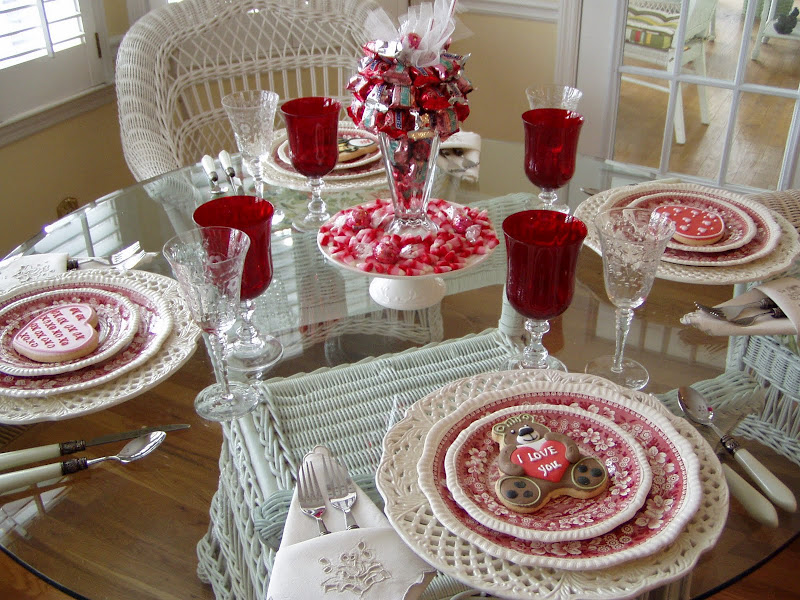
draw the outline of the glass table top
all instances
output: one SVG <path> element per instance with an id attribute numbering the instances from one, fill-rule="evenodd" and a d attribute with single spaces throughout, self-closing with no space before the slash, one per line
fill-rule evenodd
<path id="1" fill-rule="evenodd" d="M 209 507 L 218 483 L 222 428 L 195 415 L 192 404 L 195 394 L 213 381 L 213 371 L 203 344 L 170 378 L 126 402 L 81 417 L 24 426 L 3 451 L 94 437 L 149 425 L 187 422 L 191 429 L 171 433 L 157 452 L 131 465 L 105 464 L 31 490 L 0 496 L 0 543 L 9 553 L 77 596 L 97 600 L 116 598 L 213 598 L 211 587 L 197 579 L 196 544 L 209 528 Z M 287 211 L 287 219 L 273 229 L 274 281 L 257 302 L 256 321 L 284 343 L 285 357 L 262 377 L 284 377 L 496 328 L 503 303 L 504 263 L 490 264 L 478 274 L 445 280 L 449 288 L 435 319 L 425 311 L 399 311 L 381 308 L 369 298 L 367 277 L 338 269 L 322 258 L 313 235 L 295 233 L 288 227 L 292 214 L 305 209 L 305 193 L 271 187 L 268 197 Z M 157 252 L 174 233 L 192 227 L 191 211 L 210 197 L 202 168 L 198 164 L 112 193 L 47 227 L 13 253 L 68 252 L 71 256 L 107 255 L 136 240 L 148 251 Z M 645 364 L 652 374 L 647 392 L 659 393 L 720 374 L 726 368 L 727 338 L 712 338 L 679 323 L 680 316 L 692 310 L 692 301 L 714 304 L 732 297 L 733 287 L 692 285 L 657 280 L 645 304 L 636 311 L 625 354 Z M 604 291 L 601 257 L 584 247 L 579 258 L 575 296 L 567 312 L 552 321 L 544 345 L 572 371 L 580 371 L 591 358 L 614 351 L 614 310 Z M 692 597 L 699 598 L 730 583 L 782 547 L 800 532 L 800 516 L 782 514 L 779 529 L 769 529 L 748 518 L 742 507 L 732 502 L 728 524 L 719 545 L 703 557 L 693 576 Z M 536 195 L 522 168 L 522 146 L 484 140 L 478 185 L 443 176 L 437 182 L 434 195 L 460 204 L 479 205 L 508 194 Z M 563 192 L 573 210 L 588 196 L 581 188 L 605 189 L 642 180 L 591 158 L 581 158 L 573 182 Z M 748 446 L 800 493 L 800 471 L 770 450 L 748 442 Z M 330 212 L 387 194 L 385 189 L 335 191 L 326 195 Z M 171 273 L 160 253 L 139 268 L 170 277 Z M 124 443 L 88 448 L 89 459 L 117 452 Z M 759 539 L 759 544 L 741 544 L 745 539 Z"/>

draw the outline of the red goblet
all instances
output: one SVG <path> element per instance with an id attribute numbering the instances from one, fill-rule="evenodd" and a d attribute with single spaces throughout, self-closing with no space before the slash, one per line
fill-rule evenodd
<path id="1" fill-rule="evenodd" d="M 267 289 L 272 280 L 271 235 L 271 224 L 274 208 L 270 202 L 254 196 L 231 196 L 213 199 L 197 208 L 192 216 L 198 226 L 225 226 L 243 231 L 250 237 L 251 243 L 244 262 L 240 296 L 242 303 L 241 322 L 236 334 L 238 339 L 230 345 L 229 367 L 233 370 L 248 372 L 262 371 L 277 362 L 283 354 L 282 344 L 273 336 L 259 332 L 252 319 L 255 308 L 255 299 Z"/>
<path id="2" fill-rule="evenodd" d="M 541 189 L 539 197 L 545 209 L 553 209 L 557 199 L 556 190 L 569 182 L 574 173 L 579 135 L 584 120 L 583 116 L 574 111 L 552 108 L 543 108 L 526 111 L 522 116 L 525 132 L 525 171 L 529 180 Z M 565 212 L 570 212 L 567 206 L 557 208 Z"/>
<path id="3" fill-rule="evenodd" d="M 341 107 L 339 102 L 333 99 L 324 97 L 305 97 L 285 102 L 280 109 L 286 124 L 290 158 L 292 165 L 297 172 L 307 177 L 311 191 L 311 199 L 308 205 L 308 211 L 304 218 L 293 220 L 293 227 L 302 232 L 317 231 L 322 224 L 330 218 L 327 208 L 321 196 L 321 191 L 324 185 L 322 178 L 333 170 L 338 159 L 338 121 Z"/>
<path id="4" fill-rule="evenodd" d="M 531 335 L 530 342 L 520 355 L 511 360 L 508 368 L 547 368 L 567 371 L 566 366 L 559 360 L 549 355 L 542 343 L 542 338 L 549 330 L 548 320 L 562 314 L 572 302 L 578 253 L 587 234 L 586 225 L 578 219 L 558 211 L 546 210 L 530 210 L 512 214 L 503 221 L 503 228 L 507 252 L 507 271 L 506 292 L 509 304 L 526 318 L 525 328 Z"/>

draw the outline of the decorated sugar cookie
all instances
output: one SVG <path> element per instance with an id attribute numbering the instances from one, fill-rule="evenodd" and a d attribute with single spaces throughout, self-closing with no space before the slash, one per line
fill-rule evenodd
<path id="1" fill-rule="evenodd" d="M 371 153 L 377 150 L 377 144 L 371 139 L 359 137 L 340 137 L 338 140 L 338 162 L 341 163 L 351 161 Z"/>
<path id="2" fill-rule="evenodd" d="M 97 329 L 98 317 L 91 305 L 83 303 L 74 303 L 54 306 L 38 314 L 16 333 L 12 340 L 12 346 L 20 354 L 38 362 L 49 363 L 69 361 L 88 355 L 96 349 L 99 343 L 99 335 Z"/>
<path id="3" fill-rule="evenodd" d="M 551 432 L 549 428 L 539 423 L 529 414 L 519 414 L 493 426 L 492 437 L 500 446 L 498 465 L 502 475 L 495 485 L 495 492 L 500 502 L 516 512 L 529 513 L 537 511 L 551 499 L 563 495 L 579 498 L 590 498 L 598 495 L 606 489 L 609 482 L 608 473 L 603 463 L 593 457 L 583 455 L 574 441 L 562 434 Z"/>
<path id="4" fill-rule="evenodd" d="M 655 212 L 667 215 L 677 225 L 673 240 L 680 243 L 693 246 L 698 246 L 711 244 L 719 240 L 725 232 L 723 219 L 717 214 L 713 212 L 694 207 L 681 205 L 664 205 L 657 208 Z"/>

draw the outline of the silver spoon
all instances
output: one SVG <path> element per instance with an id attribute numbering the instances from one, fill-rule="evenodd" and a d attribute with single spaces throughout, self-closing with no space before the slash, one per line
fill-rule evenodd
<path id="1" fill-rule="evenodd" d="M 95 464 L 109 460 L 115 460 L 125 464 L 135 461 L 148 455 L 159 446 L 166 437 L 166 433 L 162 431 L 155 431 L 134 439 L 127 443 L 117 455 L 109 456 L 88 460 L 84 457 L 3 474 L 0 475 L 0 494 L 21 488 L 39 482 L 57 478 L 86 469 Z"/>
<path id="2" fill-rule="evenodd" d="M 689 419 L 699 424 L 710 427 L 719 436 L 723 446 L 729 452 L 767 496 L 779 507 L 789 512 L 795 512 L 797 508 L 796 498 L 790 489 L 771 472 L 747 450 L 740 447 L 739 443 L 731 436 L 723 433 L 713 422 L 714 415 L 713 410 L 702 394 L 690 387 L 686 386 L 678 389 L 678 401 L 680 406 Z"/>

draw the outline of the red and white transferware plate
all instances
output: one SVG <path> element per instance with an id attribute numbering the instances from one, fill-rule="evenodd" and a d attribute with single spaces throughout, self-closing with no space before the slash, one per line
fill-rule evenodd
<path id="1" fill-rule="evenodd" d="M 652 482 L 652 473 L 644 448 L 629 434 L 604 417 L 575 407 L 544 404 L 511 406 L 477 420 L 459 434 L 445 454 L 446 482 L 454 500 L 477 522 L 489 528 L 521 539 L 545 542 L 557 542 L 590 538 L 604 534 L 632 518 L 645 502 Z M 566 496 L 553 498 L 537 511 L 529 514 L 514 511 L 499 502 L 495 494 L 495 483 L 503 474 L 497 465 L 501 447 L 492 437 L 492 428 L 507 418 L 528 413 L 553 432 L 565 435 L 574 441 L 584 456 L 594 457 L 605 465 L 609 478 L 609 487 L 598 496 L 583 499 Z"/>
<path id="2" fill-rule="evenodd" d="M 14 302 L 0 310 L 0 371 L 7 374 L 25 377 L 55 375 L 79 370 L 107 359 L 120 351 L 130 343 L 138 329 L 140 318 L 139 312 L 133 302 L 119 294 L 98 289 L 85 288 L 57 290 L 41 293 Z M 86 304 L 92 307 L 97 315 L 98 347 L 88 355 L 76 359 L 53 363 L 42 363 L 29 358 L 17 352 L 12 343 L 14 336 L 36 316 L 58 306 L 75 303 Z"/>
<path id="3" fill-rule="evenodd" d="M 428 206 L 428 217 L 440 227 L 435 235 L 403 239 L 396 235 L 388 236 L 384 229 L 392 222 L 394 215 L 391 199 L 377 199 L 370 202 L 345 209 L 335 214 L 321 227 L 317 237 L 318 245 L 325 257 L 339 266 L 358 273 L 385 278 L 399 278 L 427 276 L 437 276 L 476 265 L 484 260 L 500 242 L 486 212 L 438 199 L 431 199 Z"/>
<path id="4" fill-rule="evenodd" d="M 653 554 L 673 542 L 698 509 L 702 493 L 698 460 L 690 445 L 661 414 L 609 391 L 599 396 L 590 384 L 573 383 L 534 382 L 504 391 L 480 394 L 434 424 L 426 438 L 417 469 L 420 489 L 428 500 L 433 514 L 451 531 L 487 553 L 520 565 L 571 570 L 601 569 Z M 646 455 L 652 475 L 652 482 L 643 505 L 625 522 L 605 533 L 592 538 L 553 542 L 531 541 L 487 527 L 470 516 L 456 501 L 448 487 L 445 460 L 447 451 L 460 433 L 478 420 L 504 409 L 538 404 L 561 405 L 588 411 L 610 420 L 634 438 Z"/>
<path id="5" fill-rule="evenodd" d="M 150 359 L 159 349 L 172 330 L 173 320 L 167 302 L 143 286 L 133 283 L 117 284 L 113 278 L 105 278 L 100 274 L 95 281 L 87 275 L 84 282 L 79 283 L 57 279 L 49 279 L 18 287 L 0 297 L 0 306 L 6 306 L 48 291 L 66 291 L 73 293 L 108 292 L 122 296 L 132 303 L 139 314 L 138 326 L 130 342 L 125 347 L 102 362 L 89 365 L 77 371 L 45 376 L 20 377 L 9 375 L 0 376 L 0 396 L 23 398 L 50 396 L 87 389 L 104 384 L 138 367 Z"/>
<path id="6" fill-rule="evenodd" d="M 645 195 L 630 203 L 631 208 L 639 208 L 655 210 L 659 207 L 673 205 L 684 206 L 714 213 L 722 218 L 724 225 L 723 237 L 711 244 L 692 246 L 672 240 L 667 244 L 667 248 L 689 252 L 710 253 L 722 252 L 742 247 L 754 238 L 757 230 L 754 220 L 742 209 L 729 202 L 716 198 L 698 196 L 692 193 L 684 193 L 676 192 Z M 668 260 L 665 252 L 664 260 Z"/>
<path id="7" fill-rule="evenodd" d="M 642 184 L 625 189 L 610 192 L 600 210 L 606 210 L 611 208 L 630 206 L 640 199 L 653 194 L 667 194 L 687 199 L 692 198 L 725 202 L 743 211 L 755 224 L 756 232 L 749 242 L 740 247 L 720 252 L 699 254 L 693 246 L 691 250 L 680 250 L 668 247 L 661 261 L 688 266 L 734 266 L 754 261 L 769 255 L 775 248 L 780 240 L 781 228 L 768 208 L 757 202 L 749 200 L 737 194 L 731 192 L 687 184 L 675 184 L 671 185 L 654 183 Z"/>

